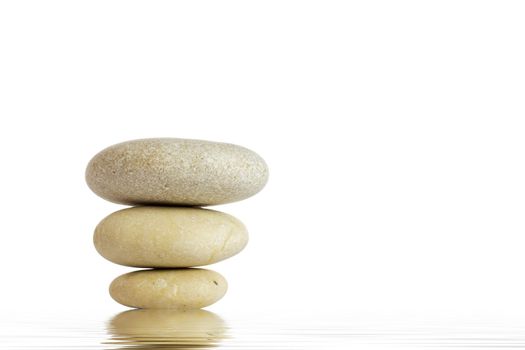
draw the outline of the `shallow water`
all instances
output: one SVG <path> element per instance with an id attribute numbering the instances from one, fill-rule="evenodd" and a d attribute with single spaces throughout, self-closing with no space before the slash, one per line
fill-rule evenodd
<path id="1" fill-rule="evenodd" d="M 200 310 L 184 313 L 165 310 L 133 310 L 123 312 L 103 320 L 88 320 L 84 318 L 60 317 L 10 317 L 4 314 L 0 320 L 0 349 L 185 349 L 411 349 L 427 347 L 448 348 L 488 348 L 492 349 L 525 348 L 525 329 L 512 324 L 462 323 L 436 325 L 432 326 L 408 325 L 393 321 L 382 323 L 351 321 L 334 318 L 328 319 L 305 317 L 295 319 L 249 317 L 224 320 L 221 316 L 208 311 Z"/>

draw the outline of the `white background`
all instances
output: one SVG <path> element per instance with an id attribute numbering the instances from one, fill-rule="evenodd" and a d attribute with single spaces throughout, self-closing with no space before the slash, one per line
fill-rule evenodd
<path id="1" fill-rule="evenodd" d="M 239 144 L 257 151 L 270 164 L 270 181 L 264 191 L 245 201 L 213 208 L 235 215 L 248 226 L 252 240 L 240 255 L 210 267 L 226 276 L 231 288 L 224 299 L 209 309 L 225 315 L 236 313 L 336 313 L 342 315 L 476 315 L 491 316 L 525 315 L 525 220 L 525 3 L 516 1 L 17 1 L 0 2 L 0 63 L 1 255 L 0 308 L 8 312 L 100 312 L 110 314 L 125 309 L 110 298 L 106 289 L 113 278 L 132 269 L 111 264 L 96 253 L 92 243 L 92 231 L 101 218 L 122 207 L 96 197 L 84 183 L 85 165 L 96 152 L 116 142 L 145 137 L 175 137 L 214 140 Z"/>

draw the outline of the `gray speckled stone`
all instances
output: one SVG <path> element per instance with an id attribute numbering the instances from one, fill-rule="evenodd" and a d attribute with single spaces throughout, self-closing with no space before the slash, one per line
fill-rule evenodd
<path id="1" fill-rule="evenodd" d="M 86 168 L 86 180 L 89 187 L 99 196 L 110 201 L 123 204 L 189 205 L 194 206 L 222 204 L 241 200 L 249 197 L 260 191 L 268 180 L 268 169 L 263 159 L 254 152 L 245 148 L 230 144 L 196 140 L 168 138 L 134 140 L 110 146 L 93 157 Z"/>

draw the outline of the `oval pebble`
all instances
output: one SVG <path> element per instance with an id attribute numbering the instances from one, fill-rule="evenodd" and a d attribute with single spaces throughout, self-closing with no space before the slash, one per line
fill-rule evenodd
<path id="1" fill-rule="evenodd" d="M 246 228 L 239 220 L 228 214 L 208 209 L 175 207 L 133 207 L 114 212 L 101 221 L 95 229 L 93 241 L 98 252 L 105 258 L 112 262 L 122 265 L 134 267 L 149 267 L 168 268 L 202 266 L 218 262 L 237 254 L 245 247 L 248 241 L 248 234 Z"/>
<path id="2" fill-rule="evenodd" d="M 136 271 L 119 276 L 110 285 L 110 295 L 114 300 L 123 305 L 136 308 L 155 309 L 169 309 L 186 310 L 203 308 L 210 305 L 221 299 L 227 291 L 227 281 L 218 273 L 210 270 L 200 269 L 166 269 L 162 270 L 146 270 Z"/>
<path id="3" fill-rule="evenodd" d="M 268 180 L 268 169 L 263 159 L 254 152 L 243 147 L 231 144 L 197 140 L 169 138 L 157 138 L 128 141 L 111 146 L 103 150 L 92 158 L 86 169 L 86 180 L 89 187 L 99 196 L 113 202 L 134 205 L 138 204 L 145 205 L 150 204 L 200 206 L 222 204 L 238 201 L 249 197 L 260 191 Z"/>

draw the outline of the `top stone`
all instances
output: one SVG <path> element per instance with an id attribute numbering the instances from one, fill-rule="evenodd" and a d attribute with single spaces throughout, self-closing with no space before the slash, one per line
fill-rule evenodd
<path id="1" fill-rule="evenodd" d="M 268 169 L 263 159 L 253 151 L 236 145 L 207 141 L 171 138 L 156 138 L 135 140 L 121 143 L 106 148 L 92 158 L 86 169 L 86 180 L 89 187 L 99 196 L 112 202 L 133 205 L 175 205 L 198 206 L 224 204 L 245 199 L 259 192 L 268 180 Z"/>

